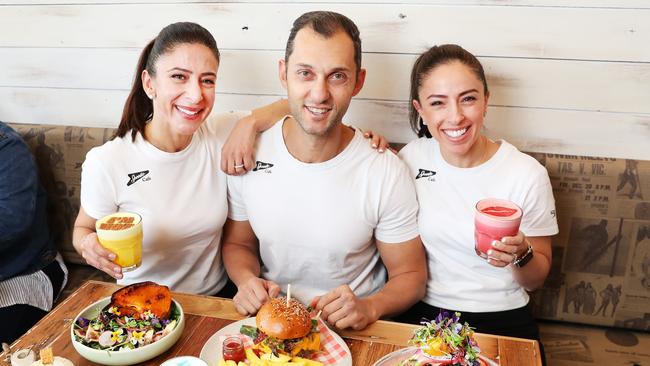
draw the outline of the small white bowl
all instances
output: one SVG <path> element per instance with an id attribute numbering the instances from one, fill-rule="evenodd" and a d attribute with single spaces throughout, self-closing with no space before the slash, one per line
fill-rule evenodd
<path id="1" fill-rule="evenodd" d="M 167 360 L 163 362 L 160 366 L 209 366 L 206 362 L 197 357 L 191 356 L 178 356 L 180 357 L 175 357 Z"/>
<path id="2" fill-rule="evenodd" d="M 110 296 L 92 304 L 80 312 L 75 318 L 71 325 L 70 333 L 73 346 L 80 355 L 88 360 L 99 364 L 120 366 L 136 364 L 153 358 L 161 354 L 167 350 L 177 342 L 181 335 L 185 324 L 185 318 L 183 310 L 181 306 L 177 301 L 172 299 L 174 304 L 180 312 L 178 323 L 175 328 L 169 334 L 155 342 L 132 350 L 116 351 L 99 350 L 86 346 L 75 340 L 74 327 L 78 318 L 83 317 L 87 319 L 92 319 L 98 316 L 102 309 L 110 303 Z"/>

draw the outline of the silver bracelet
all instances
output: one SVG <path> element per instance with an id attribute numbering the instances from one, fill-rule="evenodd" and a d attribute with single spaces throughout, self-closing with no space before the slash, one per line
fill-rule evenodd
<path id="1" fill-rule="evenodd" d="M 519 258 L 515 253 L 515 258 L 512 263 L 515 266 L 520 268 L 527 264 L 533 257 L 534 252 L 533 249 L 532 245 L 527 241 L 528 247 L 527 251 L 521 256 Z"/>

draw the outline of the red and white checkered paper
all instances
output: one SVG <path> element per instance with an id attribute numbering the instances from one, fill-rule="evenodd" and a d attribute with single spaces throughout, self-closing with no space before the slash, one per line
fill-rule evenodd
<path id="1" fill-rule="evenodd" d="M 318 329 L 321 335 L 321 347 L 324 349 L 314 359 L 326 365 L 336 365 L 348 355 L 347 347 L 339 343 L 334 337 L 332 332 L 323 321 L 319 317 L 318 322 Z"/>
<path id="2" fill-rule="evenodd" d="M 321 352 L 317 353 L 313 360 L 323 363 L 325 365 L 338 365 L 343 359 L 347 357 L 348 353 L 345 346 L 339 343 L 332 332 L 322 320 L 318 318 L 318 323 L 317 328 L 320 333 Z M 236 336 L 242 340 L 245 348 L 249 348 L 253 346 L 253 342 L 250 337 L 240 334 L 233 334 L 229 335 L 224 335 L 220 336 L 220 343 L 222 343 L 227 337 Z"/>

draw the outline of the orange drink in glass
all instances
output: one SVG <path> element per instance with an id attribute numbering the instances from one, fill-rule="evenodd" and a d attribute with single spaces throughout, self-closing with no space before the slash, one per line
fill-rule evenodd
<path id="1" fill-rule="evenodd" d="M 101 245 L 112 252 L 117 256 L 114 262 L 121 267 L 123 272 L 127 272 L 135 269 L 141 264 L 142 252 L 142 241 L 143 237 L 142 226 L 142 220 L 139 214 L 127 212 L 118 212 L 104 217 L 96 221 L 96 230 L 99 241 Z"/>

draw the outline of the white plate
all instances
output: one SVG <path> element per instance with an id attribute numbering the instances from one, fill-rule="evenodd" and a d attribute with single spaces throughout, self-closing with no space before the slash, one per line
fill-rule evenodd
<path id="1" fill-rule="evenodd" d="M 215 333 L 207 340 L 202 349 L 199 357 L 203 360 L 210 366 L 218 366 L 219 361 L 222 357 L 222 345 L 219 338 L 220 336 L 230 334 L 239 334 L 239 331 L 242 325 L 256 326 L 256 321 L 254 317 L 244 319 L 234 322 L 222 328 Z M 347 356 L 336 366 L 352 366 L 352 360 L 350 351 L 346 343 L 339 335 L 332 331 L 332 334 L 337 343 L 338 343 L 347 351 Z"/>

